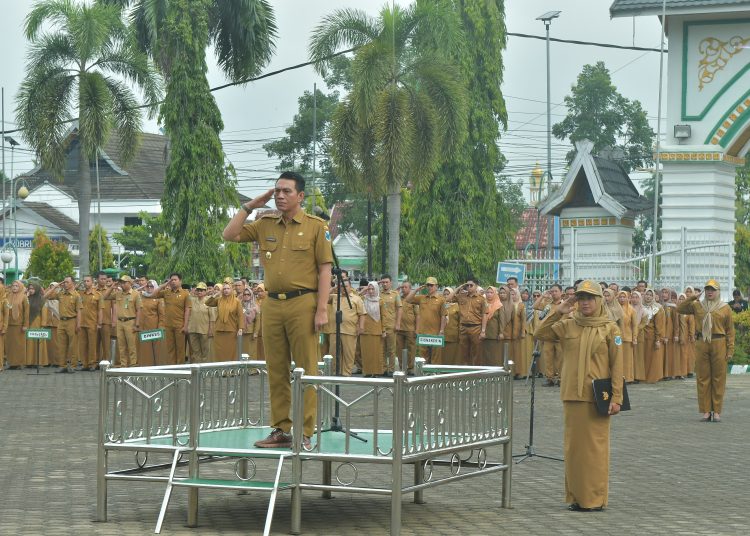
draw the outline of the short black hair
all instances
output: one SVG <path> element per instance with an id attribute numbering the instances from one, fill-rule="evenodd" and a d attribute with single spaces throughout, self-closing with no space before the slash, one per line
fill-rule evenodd
<path id="1" fill-rule="evenodd" d="M 571 286 L 569 286 L 565 288 L 565 289 L 566 294 L 568 290 L 576 290 L 575 287 Z"/>
<path id="2" fill-rule="evenodd" d="M 175 276 L 179 279 L 182 280 L 182 274 L 181 274 L 177 272 L 172 272 L 174 273 L 170 273 L 169 278 L 170 279 L 174 276 Z"/>
<path id="3" fill-rule="evenodd" d="M 66 279 L 70 278 L 73 283 L 75 283 L 75 277 L 72 275 L 67 275 L 63 277 L 63 282 Z"/>
<path id="4" fill-rule="evenodd" d="M 506 282 L 506 283 L 511 281 L 512 280 L 518 283 L 518 278 L 514 276 L 509 276 L 511 277 L 507 277 Z"/>
<path id="5" fill-rule="evenodd" d="M 624 286 L 619 290 L 623 291 L 628 292 L 628 293 L 632 291 L 631 287 L 627 286 Z"/>
<path id="6" fill-rule="evenodd" d="M 380 279 L 382 280 L 387 279 L 391 281 L 392 281 L 392 277 L 388 274 L 382 274 Z"/>
<path id="7" fill-rule="evenodd" d="M 642 283 L 647 286 L 648 285 L 647 281 L 641 279 L 637 281 L 637 285 L 641 284 Z"/>
<path id="8" fill-rule="evenodd" d="M 477 278 L 472 275 L 470 275 L 470 276 L 466 278 L 466 283 L 471 282 L 478 286 L 479 286 L 479 282 Z"/>
<path id="9" fill-rule="evenodd" d="M 97 271 L 95 275 L 96 275 L 97 278 L 103 275 L 106 277 L 108 275 L 103 271 Z"/>
<path id="10" fill-rule="evenodd" d="M 552 289 L 556 287 L 557 288 L 561 291 L 563 291 L 563 289 L 561 285 L 559 284 L 553 284 L 548 288 Z"/>
<path id="11" fill-rule="evenodd" d="M 281 173 L 278 179 L 285 179 L 294 181 L 297 192 L 305 192 L 305 181 L 304 177 L 300 174 L 296 172 L 290 171 L 285 171 Z"/>

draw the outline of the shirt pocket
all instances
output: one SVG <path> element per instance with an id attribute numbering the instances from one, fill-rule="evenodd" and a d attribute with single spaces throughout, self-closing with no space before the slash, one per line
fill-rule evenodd
<path id="1" fill-rule="evenodd" d="M 292 251 L 303 252 L 311 249 L 312 245 L 312 241 L 308 238 L 300 238 L 292 241 L 291 246 Z"/>

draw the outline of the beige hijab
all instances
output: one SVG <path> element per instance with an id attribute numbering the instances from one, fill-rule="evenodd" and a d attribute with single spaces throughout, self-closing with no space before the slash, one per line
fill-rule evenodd
<path id="1" fill-rule="evenodd" d="M 580 309 L 573 312 L 573 319 L 577 325 L 583 328 L 580 339 L 578 361 L 578 370 L 577 387 L 578 397 L 582 396 L 586 377 L 589 371 L 591 359 L 590 358 L 594 349 L 606 339 L 608 326 L 611 322 L 602 297 L 594 296 L 596 302 L 595 311 L 592 316 L 586 316 L 581 313 Z"/>
<path id="2" fill-rule="evenodd" d="M 622 307 L 619 303 L 616 298 L 617 298 L 613 290 L 608 288 L 603 290 L 603 293 L 605 296 L 610 295 L 612 296 L 612 303 L 607 303 L 606 300 L 607 299 L 603 300 L 605 308 L 607 312 L 609 319 L 615 322 L 620 322 L 624 316 L 624 312 Z"/>
<path id="3" fill-rule="evenodd" d="M 729 306 L 722 301 L 719 293 L 717 292 L 715 299 L 709 301 L 705 294 L 701 302 L 701 304 L 706 313 L 703 320 L 701 332 L 703 340 L 706 342 L 710 342 L 712 338 L 712 312 L 720 310 L 724 306 Z"/>

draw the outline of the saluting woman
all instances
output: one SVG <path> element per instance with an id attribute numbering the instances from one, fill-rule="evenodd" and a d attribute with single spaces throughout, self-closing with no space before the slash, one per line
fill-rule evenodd
<path id="1" fill-rule="evenodd" d="M 564 424 L 565 491 L 570 511 L 600 510 L 608 505 L 609 445 L 610 417 L 598 414 L 594 400 L 592 382 L 596 379 L 612 378 L 612 395 L 609 407 L 609 416 L 619 413 L 622 400 L 623 379 L 621 334 L 615 322 L 610 320 L 603 304 L 602 289 L 596 281 L 588 280 L 579 284 L 576 294 L 555 307 L 552 314 L 545 318 L 536 331 L 537 339 L 561 344 L 562 352 L 561 379 L 561 398 L 563 402 Z M 566 317 L 573 311 L 572 318 Z"/>

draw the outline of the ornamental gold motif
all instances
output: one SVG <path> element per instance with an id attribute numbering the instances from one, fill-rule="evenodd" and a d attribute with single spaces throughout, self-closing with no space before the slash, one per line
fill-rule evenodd
<path id="1" fill-rule="evenodd" d="M 743 50 L 750 41 L 750 38 L 743 38 L 739 36 L 734 36 L 727 41 L 723 41 L 714 37 L 709 37 L 702 40 L 698 46 L 698 51 L 701 56 L 698 67 L 699 75 L 699 90 L 703 89 L 705 85 L 711 83 L 714 79 L 716 73 L 724 69 L 731 58 Z"/>

